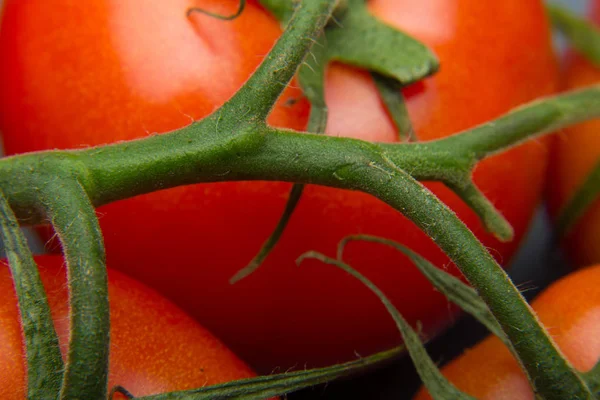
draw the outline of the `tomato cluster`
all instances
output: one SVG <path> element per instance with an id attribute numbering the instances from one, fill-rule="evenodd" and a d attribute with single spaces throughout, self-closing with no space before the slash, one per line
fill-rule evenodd
<path id="1" fill-rule="evenodd" d="M 265 372 L 297 366 L 320 366 L 348 360 L 399 344 L 394 324 L 370 293 L 352 278 L 310 262 L 302 269 L 293 268 L 297 257 L 310 249 L 332 255 L 338 242 L 346 235 L 364 233 L 397 240 L 454 274 L 458 272 L 433 241 L 389 206 L 367 194 L 309 185 L 276 248 L 257 272 L 233 286 L 228 280 L 251 260 L 277 223 L 285 205 L 291 184 L 279 182 L 224 182 L 177 187 L 112 203 L 98 209 L 109 265 L 156 290 L 202 324 L 257 370 Z M 229 16 L 238 8 L 238 0 L 147 0 L 141 8 L 138 0 L 72 2 L 68 0 L 4 0 L 0 30 L 0 58 L 11 61 L 0 63 L 0 130 L 7 155 L 51 149 L 72 149 L 136 139 L 177 129 L 212 113 L 237 91 L 257 67 L 281 33 L 281 26 L 257 1 L 249 1 L 241 15 L 230 22 L 202 13 L 186 13 L 190 6 Z M 372 0 L 367 3 L 371 13 L 393 27 L 406 31 L 432 48 L 442 62 L 440 73 L 402 90 L 417 139 L 425 141 L 446 137 L 484 122 L 530 100 L 554 93 L 559 87 L 559 69 L 551 47 L 547 18 L 541 0 L 505 0 L 498 2 L 474 0 Z M 113 340 L 110 381 L 127 387 L 137 395 L 250 376 L 251 372 L 190 319 L 138 283 L 112 271 Z M 503 244 L 486 231 L 474 212 L 446 186 L 429 182 L 425 185 L 450 206 L 501 263 L 507 265 L 524 233 L 544 187 L 550 140 L 539 138 L 487 159 L 475 167 L 474 182 L 514 227 L 515 239 Z M 346 252 L 346 261 L 376 284 L 411 323 L 421 322 L 426 335 L 432 336 L 450 324 L 457 311 L 399 252 L 369 243 L 353 243 Z M 369 73 L 336 61 L 327 67 L 325 95 L 329 111 L 326 134 L 382 142 L 398 142 L 398 134 Z M 590 123 L 556 139 L 552 171 L 552 207 L 558 210 L 599 156 L 593 147 L 596 123 Z M 311 108 L 295 81 L 282 94 L 268 121 L 273 126 L 304 130 Z M 1 318 L 11 333 L 5 366 L 17 364 L 21 374 L 0 392 L 6 399 L 23 389 L 23 366 L 16 307 L 8 290 L 0 305 L 8 307 Z M 592 222 L 600 211 L 597 205 L 575 230 L 570 246 L 582 262 L 596 261 L 595 239 L 600 237 L 600 225 Z M 66 335 L 66 295 L 62 281 L 42 274 L 49 288 L 59 334 Z M 596 81 L 597 71 L 578 58 L 572 65 L 569 87 Z M 192 346 L 178 363 L 178 375 L 164 374 L 168 354 L 176 354 L 181 343 Z M 161 363 L 118 353 L 120 340 L 136 354 L 158 353 Z M 209 378 L 186 360 L 203 359 L 217 372 Z M 39 231 L 56 251 L 49 227 Z M 133 326 L 146 332 L 132 340 Z M 56 264 L 60 258 L 51 256 L 42 262 Z M 130 378 L 127 374 L 134 370 L 145 379 Z M 157 341 L 168 333 L 178 340 Z M 8 272 L 0 283 L 9 287 Z M 126 296 L 123 287 L 133 287 Z"/>
<path id="2" fill-rule="evenodd" d="M 323 365 L 355 358 L 355 353 L 367 354 L 398 344 L 397 333 L 385 310 L 353 279 L 313 263 L 301 269 L 294 268 L 295 259 L 308 249 L 332 254 L 338 241 L 348 234 L 365 233 L 395 239 L 418 251 L 438 266 L 450 266 L 449 261 L 429 238 L 392 208 L 369 195 L 309 185 L 282 238 L 272 254 L 254 275 L 232 286 L 228 280 L 254 256 L 277 223 L 288 195 L 290 184 L 267 182 L 229 182 L 179 187 L 113 203 L 98 209 L 109 264 L 161 292 L 196 318 L 253 365 L 263 371 L 300 365 Z M 0 41 L 0 53 L 13 61 L 1 64 L 0 118 L 7 154 L 49 149 L 77 148 L 148 136 L 181 127 L 212 112 L 243 84 L 281 33 L 279 24 L 255 2 L 249 2 L 239 18 L 226 22 L 197 12 L 186 16 L 188 1 L 153 1 L 140 8 L 136 0 L 113 2 L 102 0 L 81 2 L 6 1 Z M 431 140 L 449 135 L 495 117 L 523 103 L 556 90 L 557 66 L 551 50 L 548 25 L 540 0 L 491 2 L 463 1 L 382 0 L 369 2 L 369 10 L 389 24 L 404 30 L 426 43 L 437 53 L 443 67 L 437 75 L 404 90 L 408 110 L 419 140 Z M 523 235 L 542 190 L 547 156 L 545 141 L 534 141 L 485 161 L 475 170 L 475 182 L 514 226 L 516 240 L 502 244 L 484 230 L 475 214 L 452 192 L 439 183 L 427 185 L 459 215 L 503 264 L 508 262 Z M 346 261 L 373 280 L 411 322 L 421 321 L 426 333 L 433 334 L 447 325 L 456 313 L 403 256 L 368 244 L 355 244 L 348 249 Z M 399 138 L 368 73 L 342 64 L 332 64 L 327 71 L 325 90 L 329 113 L 327 134 L 391 142 Z M 303 130 L 310 107 L 295 83 L 284 92 L 268 121 L 272 125 Z M 228 16 L 239 6 L 237 1 L 196 1 L 193 5 Z M 484 22 L 494 19 L 496 29 Z"/>

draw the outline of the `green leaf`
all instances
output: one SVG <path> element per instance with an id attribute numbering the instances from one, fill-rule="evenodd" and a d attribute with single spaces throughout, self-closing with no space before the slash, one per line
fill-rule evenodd
<path id="1" fill-rule="evenodd" d="M 40 278 L 37 266 L 29 249 L 25 238 L 20 229 L 15 216 L 1 190 L 0 192 L 0 237 L 4 243 L 9 265 L 18 299 L 21 321 L 24 337 L 27 362 L 27 398 L 32 399 L 57 399 L 60 392 L 64 365 L 62 359 L 57 335 L 53 323 L 44 287 Z"/>
<path id="2" fill-rule="evenodd" d="M 351 235 L 342 239 L 338 245 L 337 258 L 341 261 L 343 257 L 343 252 L 347 244 L 351 241 L 364 241 L 383 244 L 391 247 L 399 251 L 407 256 L 425 277 L 431 282 L 434 287 L 448 298 L 452 302 L 460 306 L 463 310 L 471 315 L 481 323 L 492 333 L 497 336 L 510 348 L 512 348 L 500 326 L 487 306 L 474 289 L 457 278 L 450 274 L 436 267 L 423 257 L 405 246 L 391 240 L 379 237 L 368 235 Z"/>
<path id="3" fill-rule="evenodd" d="M 397 80 L 402 85 L 410 84 L 432 74 L 438 70 L 439 62 L 436 56 L 425 45 L 406 34 L 392 27 L 385 24 L 371 14 L 367 9 L 365 0 L 349 0 L 346 11 L 336 24 L 330 24 L 325 34 L 329 61 L 334 60 L 339 61 L 366 69 Z"/>
<path id="4" fill-rule="evenodd" d="M 439 60 L 425 45 L 402 32 L 385 24 L 376 18 L 368 11 L 364 0 L 349 0 L 342 12 L 338 12 L 335 19 L 327 26 L 324 34 L 312 48 L 312 54 L 308 56 L 299 71 L 299 82 L 312 105 L 321 107 L 325 106 L 323 85 L 326 67 L 330 61 L 338 61 L 368 70 L 395 80 L 402 86 L 415 82 L 436 72 L 439 67 Z"/>
<path id="5" fill-rule="evenodd" d="M 589 59 L 593 63 L 597 66 L 600 66 L 600 30 L 595 26 L 589 22 L 564 8 L 548 4 L 547 9 L 553 25 L 564 34 L 575 48 Z"/>
<path id="6" fill-rule="evenodd" d="M 299 265 L 304 259 L 311 258 L 316 259 L 326 264 L 335 266 L 345 271 L 352 276 L 357 279 L 373 292 L 382 302 L 394 320 L 398 329 L 402 336 L 405 345 L 413 361 L 417 371 L 427 389 L 433 398 L 443 400 L 451 399 L 460 400 L 473 398 L 457 389 L 454 385 L 445 378 L 426 352 L 425 348 L 418 335 L 386 297 L 372 282 L 348 265 L 338 260 L 333 259 L 316 252 L 312 251 L 304 254 L 296 261 Z"/>
<path id="7" fill-rule="evenodd" d="M 338 378 L 345 377 L 377 367 L 384 365 L 395 359 L 403 353 L 403 348 L 398 347 L 390 350 L 378 353 L 374 355 L 349 362 L 328 367 L 259 377 L 241 380 L 195 389 L 177 392 L 165 393 L 151 396 L 135 398 L 139 400 L 188 400 L 246 399 L 265 399 L 275 396 L 279 396 L 316 385 L 326 383 Z"/>
<path id="8" fill-rule="evenodd" d="M 600 193 L 600 159 L 584 181 L 579 187 L 560 212 L 557 223 L 556 234 L 560 236 L 566 235 L 574 226 L 585 213 L 598 197 Z"/>

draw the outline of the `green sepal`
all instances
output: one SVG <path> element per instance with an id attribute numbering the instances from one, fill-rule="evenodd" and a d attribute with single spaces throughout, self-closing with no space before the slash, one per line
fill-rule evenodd
<path id="1" fill-rule="evenodd" d="M 60 395 L 60 400 L 81 399 L 105 399 L 107 395 L 110 321 L 109 316 L 108 285 L 103 238 L 94 207 L 83 186 L 77 179 L 49 180 L 46 174 L 47 183 L 39 191 L 41 203 L 61 243 L 67 267 L 70 330 L 69 335 L 69 342 Z"/>
<path id="2" fill-rule="evenodd" d="M 324 35 L 319 38 L 299 71 L 299 81 L 307 97 L 313 106 L 324 106 L 324 78 L 328 62 L 336 61 L 362 68 L 393 79 L 403 86 L 420 80 L 436 72 L 439 67 L 439 61 L 428 47 L 406 34 L 380 21 L 369 12 L 363 0 L 349 0 L 343 10 L 337 13 L 325 30 Z"/>
<path id="3" fill-rule="evenodd" d="M 311 258 L 316 259 L 326 264 L 338 267 L 346 272 L 358 280 L 378 297 L 394 320 L 410 356 L 421 379 L 434 400 L 445 400 L 450 399 L 461 400 L 472 399 L 474 398 L 457 389 L 452 383 L 447 380 L 429 356 L 418 334 L 402 316 L 381 290 L 368 279 L 348 265 L 339 260 L 330 258 L 318 252 L 310 251 L 298 258 L 297 264 L 300 264 L 303 260 Z"/>
<path id="4" fill-rule="evenodd" d="M 350 376 L 373 368 L 380 367 L 398 358 L 405 350 L 401 347 L 374 354 L 374 355 L 345 363 L 327 367 L 265 376 L 235 381 L 184 391 L 166 393 L 143 397 L 135 397 L 139 400 L 201 400 L 234 399 L 238 400 L 264 399 L 276 396 L 282 396 L 289 393 L 320 384 L 327 383 L 339 378 Z"/>
<path id="5" fill-rule="evenodd" d="M 454 276 L 436 267 L 423 257 L 402 244 L 396 242 L 388 239 L 369 235 L 352 235 L 346 237 L 341 240 L 338 246 L 337 255 L 338 260 L 342 260 L 345 247 L 351 241 L 364 241 L 377 243 L 392 247 L 407 256 L 425 277 L 431 282 L 434 287 L 448 298 L 448 300 L 455 304 L 478 320 L 482 324 L 492 333 L 498 337 L 510 348 L 512 347 L 497 321 L 485 303 L 473 288 L 463 282 Z"/>
<path id="6" fill-rule="evenodd" d="M 400 141 L 417 141 L 417 137 L 412 124 L 405 101 L 404 95 L 401 90 L 401 86 L 397 81 L 374 72 L 371 72 L 372 76 L 381 99 L 386 108 L 397 131 Z"/>

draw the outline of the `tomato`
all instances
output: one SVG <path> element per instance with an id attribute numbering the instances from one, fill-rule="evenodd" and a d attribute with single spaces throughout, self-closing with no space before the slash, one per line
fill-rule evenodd
<path id="1" fill-rule="evenodd" d="M 109 270 L 109 294 L 111 317 L 111 332 L 109 388 L 119 384 L 136 396 L 142 396 L 169 391 L 189 389 L 254 376 L 252 371 L 218 340 L 175 305 L 147 287 L 117 271 Z M 9 270 L 5 263 L 0 269 L 0 382 L 0 397 L 5 400 L 25 398 L 26 376 L 22 336 L 16 299 Z M 66 282 L 66 271 L 63 267 L 63 259 L 59 256 L 40 256 L 35 259 L 40 265 L 41 277 L 47 292 L 54 322 L 64 356 L 68 342 L 69 319 L 68 314 L 68 296 Z"/>
<path id="2" fill-rule="evenodd" d="M 575 368 L 581 371 L 588 371 L 600 360 L 600 292 L 598 288 L 600 284 L 600 264 L 567 276 L 554 283 L 533 301 L 532 305 L 540 320 L 548 329 L 553 338 L 565 356 Z M 446 377 L 460 389 L 478 399 L 495 400 L 534 400 L 533 392 L 525 375 L 520 368 L 516 360 L 502 342 L 496 336 L 490 336 L 444 367 L 442 371 Z M 423 388 L 414 400 L 430 399 Z"/>
<path id="3" fill-rule="evenodd" d="M 189 312 L 259 370 L 330 364 L 393 346 L 399 341 L 393 322 L 370 293 L 349 277 L 310 261 L 298 270 L 294 260 L 305 251 L 316 250 L 332 255 L 339 240 L 348 234 L 365 233 L 391 238 L 410 246 L 439 266 L 452 266 L 436 245 L 400 214 L 373 197 L 360 193 L 309 185 L 277 248 L 254 275 L 232 286 L 227 281 L 251 260 L 278 222 L 291 184 L 270 182 L 226 182 L 169 189 L 104 206 L 98 210 L 110 264 L 161 292 Z M 0 65 L 0 125 L 8 154 L 53 148 L 76 148 L 147 136 L 186 125 L 218 108 L 247 79 L 280 34 L 279 25 L 252 0 L 240 18 L 227 22 L 196 13 L 186 18 L 186 8 L 195 6 L 229 15 L 237 9 L 238 1 L 146 1 L 142 8 L 136 0 L 74 2 L 63 0 L 8 0 L 5 5 L 0 37 L 0 56 L 12 62 Z M 543 6 L 539 0 L 509 0 L 492 2 L 476 0 L 381 0 L 368 2 L 371 11 L 387 23 L 406 30 L 432 47 L 443 63 L 439 75 L 405 89 L 409 112 L 420 140 L 441 138 L 493 118 L 520 104 L 554 91 L 558 79 Z M 475 171 L 475 181 L 515 227 L 516 237 L 512 243 L 501 243 L 485 232 L 475 214 L 456 196 L 438 182 L 427 185 L 449 204 L 504 265 L 517 247 L 537 203 L 545 173 L 547 150 L 543 141 L 535 141 L 483 162 Z M 421 320 L 425 332 L 432 334 L 447 326 L 456 313 L 404 257 L 378 245 L 359 243 L 348 248 L 347 261 L 375 282 L 410 321 Z M 326 97 L 330 113 L 326 134 L 393 142 L 398 137 L 367 72 L 334 63 L 327 70 Z M 290 84 L 269 119 L 269 124 L 303 130 L 310 108 L 295 83 Z"/>
<path id="4" fill-rule="evenodd" d="M 549 204 L 552 214 L 558 215 L 562 207 L 566 205 L 592 170 L 600 158 L 600 144 L 597 133 L 600 128 L 600 120 L 593 120 L 567 128 L 557 136 L 552 153 L 549 183 Z M 600 240 L 600 201 L 596 200 L 581 217 L 566 236 L 564 242 L 568 252 L 575 264 L 584 265 L 600 262 L 600 250 L 597 245 Z M 591 85 L 600 81 L 600 69 L 594 66 L 582 56 L 572 52 L 568 57 L 564 75 L 564 83 L 566 90 Z M 595 23 L 600 24 L 600 1 L 596 1 L 592 14 L 592 18 Z"/>

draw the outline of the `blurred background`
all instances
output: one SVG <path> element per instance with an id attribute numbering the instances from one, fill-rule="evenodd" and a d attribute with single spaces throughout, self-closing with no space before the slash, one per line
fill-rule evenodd
<path id="1" fill-rule="evenodd" d="M 553 241 L 551 226 L 545 208 L 541 204 L 533 221 L 529 232 L 519 252 L 512 261 L 509 270 L 510 275 L 528 299 L 532 298 L 551 282 L 569 271 L 569 267 L 563 255 Z M 296 400 L 315 399 L 330 400 L 343 398 L 374 399 L 410 399 L 421 384 L 409 358 L 405 357 L 392 365 L 366 375 L 349 380 L 317 387 L 290 395 L 289 399 Z M 429 343 L 428 348 L 433 359 L 441 365 L 455 357 L 484 337 L 488 333 L 480 325 L 470 318 L 464 316 L 455 326 L 443 335 Z M 579 13 L 584 13 L 587 6 L 587 0 L 551 0 L 552 3 L 566 6 Z M 37 252 L 43 251 L 43 244 L 26 228 L 31 247 Z M 562 51 L 566 43 L 558 36 L 555 41 L 558 51 Z M 0 256 L 4 253 L 0 242 Z"/>

